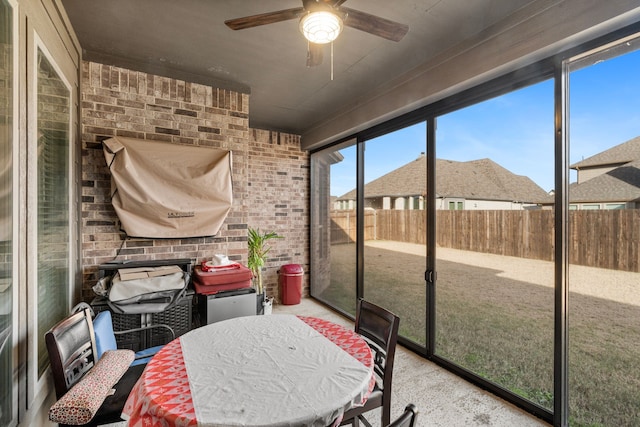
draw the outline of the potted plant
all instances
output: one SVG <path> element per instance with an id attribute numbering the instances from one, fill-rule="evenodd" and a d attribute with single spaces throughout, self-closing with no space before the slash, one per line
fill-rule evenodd
<path id="1" fill-rule="evenodd" d="M 258 311 L 263 313 L 263 307 L 271 302 L 266 298 L 262 281 L 262 269 L 265 263 L 267 255 L 271 248 L 267 245 L 267 241 L 271 239 L 284 237 L 274 232 L 261 232 L 260 229 L 255 229 L 250 227 L 248 230 L 248 260 L 247 265 L 253 274 L 253 278 L 258 297 Z"/>

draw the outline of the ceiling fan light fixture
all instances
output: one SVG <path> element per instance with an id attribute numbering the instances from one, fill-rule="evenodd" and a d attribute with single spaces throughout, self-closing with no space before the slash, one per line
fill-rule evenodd
<path id="1" fill-rule="evenodd" d="M 334 41 L 342 31 L 343 25 L 342 19 L 334 13 L 327 11 L 315 11 L 304 15 L 300 20 L 299 28 L 306 39 L 310 42 L 318 44 L 325 44 Z"/>

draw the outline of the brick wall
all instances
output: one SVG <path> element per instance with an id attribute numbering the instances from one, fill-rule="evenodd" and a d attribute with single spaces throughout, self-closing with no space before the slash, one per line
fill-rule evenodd
<path id="1" fill-rule="evenodd" d="M 94 297 L 91 289 L 97 278 L 97 265 L 115 259 L 144 260 L 170 258 L 191 258 L 196 264 L 216 253 L 226 253 L 230 258 L 246 264 L 247 255 L 246 238 L 248 227 L 277 232 L 285 238 L 273 241 L 263 278 L 268 294 L 277 297 L 277 268 L 283 263 L 300 263 L 308 270 L 308 154 L 300 149 L 300 136 L 249 128 L 249 95 L 91 62 L 82 62 L 81 112 L 82 134 L 82 172 L 81 231 L 83 276 L 82 296 L 85 301 Z M 110 175 L 103 156 L 101 142 L 114 135 L 163 141 L 177 144 L 207 146 L 231 150 L 234 197 L 232 209 L 216 237 L 179 239 L 130 239 L 122 232 L 110 198 Z"/>
<path id="2" fill-rule="evenodd" d="M 268 295 L 277 295 L 278 267 L 285 264 L 301 264 L 305 273 L 304 294 L 308 296 L 308 262 L 309 234 L 309 158 L 307 153 L 300 151 L 300 136 L 252 129 L 250 133 L 248 183 L 249 203 L 248 222 L 249 226 L 265 231 L 275 231 L 285 238 L 269 240 L 270 250 L 267 269 L 263 275 L 263 280 Z"/>

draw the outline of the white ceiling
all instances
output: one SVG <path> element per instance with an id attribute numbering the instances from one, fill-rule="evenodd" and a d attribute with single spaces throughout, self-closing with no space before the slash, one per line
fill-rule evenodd
<path id="1" fill-rule="evenodd" d="M 334 45 L 333 82 L 331 78 L 330 46 L 326 46 L 322 66 L 306 68 L 306 41 L 300 33 L 296 19 L 238 31 L 231 30 L 224 24 L 224 20 L 302 6 L 301 0 L 61 0 L 64 6 L 83 49 L 84 59 L 250 93 L 250 126 L 299 134 L 330 117 L 346 105 L 355 105 L 385 83 L 397 79 L 410 70 L 424 63 L 441 52 L 470 38 L 490 26 L 499 22 L 533 0 L 348 0 L 344 6 L 409 25 L 409 33 L 398 43 L 346 27 Z"/>

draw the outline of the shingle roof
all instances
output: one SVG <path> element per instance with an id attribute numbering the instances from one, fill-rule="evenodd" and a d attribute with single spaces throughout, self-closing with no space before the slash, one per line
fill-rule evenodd
<path id="1" fill-rule="evenodd" d="M 544 200 L 548 197 L 547 193 L 528 177 L 516 175 L 489 159 L 483 159 L 465 162 L 437 159 L 436 163 L 437 173 L 436 192 L 439 197 L 455 197 L 480 200 L 501 200 L 536 203 Z M 422 195 L 426 194 L 426 155 L 419 158 L 372 181 L 365 185 L 365 198 L 389 196 L 400 197 Z M 355 189 L 338 198 L 342 200 L 355 199 Z"/>
<path id="2" fill-rule="evenodd" d="M 570 166 L 572 169 L 578 169 L 598 166 L 613 165 L 620 164 L 620 165 L 640 159 L 640 135 L 630 140 L 576 163 Z"/>
<path id="3" fill-rule="evenodd" d="M 635 201 L 640 199 L 640 136 L 639 136 L 574 164 L 570 167 L 576 169 L 585 169 L 589 168 L 619 166 L 613 169 L 589 179 L 579 184 L 575 183 L 571 184 L 569 191 L 570 202 L 574 203 Z"/>
<path id="4" fill-rule="evenodd" d="M 590 179 L 580 184 L 576 183 L 571 184 L 569 191 L 570 202 L 578 203 L 595 202 L 610 202 L 633 201 L 640 199 L 640 160 L 636 160 Z"/>

